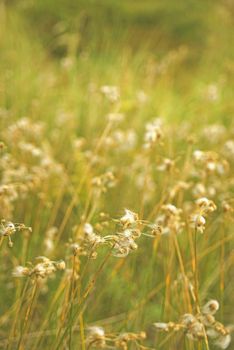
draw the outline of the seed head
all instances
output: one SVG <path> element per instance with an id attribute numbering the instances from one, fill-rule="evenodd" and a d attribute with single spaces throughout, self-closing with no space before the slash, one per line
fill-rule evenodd
<path id="1" fill-rule="evenodd" d="M 203 307 L 202 310 L 203 314 L 207 314 L 214 315 L 217 311 L 219 309 L 219 305 L 218 301 L 214 300 L 212 300 L 208 301 Z"/>

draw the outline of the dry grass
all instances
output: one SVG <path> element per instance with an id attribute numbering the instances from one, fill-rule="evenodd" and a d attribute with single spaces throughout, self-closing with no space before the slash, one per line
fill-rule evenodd
<path id="1" fill-rule="evenodd" d="M 180 47 L 164 54 L 160 59 L 145 49 L 134 54 L 124 46 L 121 56 L 113 50 L 109 56 L 84 52 L 76 57 L 72 37 L 67 36 L 69 49 L 64 58 L 56 59 L 50 56 L 29 30 L 28 23 L 16 11 L 1 6 L 0 60 L 0 199 L 1 315 L 0 348 L 9 350 L 64 349 L 210 349 L 231 347 L 233 292 L 233 215 L 234 209 L 233 186 L 234 143 L 233 104 L 231 90 L 233 67 L 224 44 L 222 61 L 212 60 L 213 41 L 197 65 L 192 62 L 193 52 L 187 47 Z"/>

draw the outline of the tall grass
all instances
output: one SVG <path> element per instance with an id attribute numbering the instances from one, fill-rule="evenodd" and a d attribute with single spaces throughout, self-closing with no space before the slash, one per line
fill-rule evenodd
<path id="1" fill-rule="evenodd" d="M 234 135 L 232 89 L 233 78 L 232 47 L 226 41 L 232 39 L 231 5 L 227 2 L 210 4 L 205 2 L 212 14 L 213 24 L 200 10 L 201 2 L 191 2 L 195 10 L 186 26 L 183 16 L 186 7 L 148 1 L 147 6 L 133 5 L 128 1 L 123 5 L 112 2 L 102 7 L 96 21 L 92 14 L 96 7 L 77 2 L 74 12 L 62 1 L 55 6 L 53 1 L 35 3 L 14 1 L 8 5 L 1 3 L 0 16 L 1 27 L 0 38 L 0 188 L 1 326 L 0 349 L 200 349 L 231 348 L 233 289 L 233 187 Z M 153 28 L 148 19 L 153 13 L 162 14 L 161 24 Z M 102 23 L 110 30 L 101 40 L 94 28 Z M 113 29 L 108 19 L 109 10 L 117 21 Z M 220 31 L 212 25 L 222 19 L 225 23 Z M 82 27 L 80 19 L 91 18 L 86 27 Z M 152 33 L 156 33 L 158 47 L 154 45 Z M 178 15 L 170 22 L 173 7 Z M 125 30 L 118 26 L 128 20 Z M 206 37 L 199 40 L 200 29 Z M 72 20 L 77 26 L 69 26 Z"/>

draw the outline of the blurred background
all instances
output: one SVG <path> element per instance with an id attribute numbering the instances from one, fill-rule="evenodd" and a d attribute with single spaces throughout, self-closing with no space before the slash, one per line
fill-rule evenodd
<path id="1" fill-rule="evenodd" d="M 127 0 L 123 1 L 109 0 L 46 0 L 35 1 L 31 0 L 2 0 L 2 5 L 11 8 L 26 20 L 32 35 L 43 43 L 44 47 L 50 51 L 54 56 L 64 56 L 70 51 L 79 54 L 87 50 L 97 54 L 106 53 L 110 51 L 119 52 L 124 45 L 131 51 L 146 49 L 154 51 L 159 55 L 170 49 L 183 45 L 189 47 L 198 61 L 206 49 L 216 48 L 216 56 L 220 57 L 220 49 L 227 54 L 230 50 L 232 35 L 232 29 L 234 9 L 233 0 L 181 0 L 177 1 L 169 0 L 162 1 L 156 0 Z"/>
<path id="2" fill-rule="evenodd" d="M 109 0 L 0 0 L 0 15 L 0 69 L 2 77 L 0 81 L 0 101 L 7 108 L 12 107 L 16 113 L 36 115 L 36 100 L 40 95 L 41 107 L 45 106 L 48 121 L 53 119 L 55 93 L 49 97 L 48 92 L 52 86 L 58 90 L 60 99 L 56 101 L 56 108 L 76 110 L 78 101 L 86 104 L 83 92 L 105 84 L 119 86 L 123 92 L 124 102 L 122 107 L 125 112 L 133 109 L 131 97 L 134 89 L 139 89 L 143 86 L 146 93 L 155 91 L 160 83 L 159 98 L 156 105 L 149 107 L 150 113 L 162 113 L 166 115 L 171 113 L 170 105 L 176 104 L 173 118 L 180 119 L 186 113 L 182 107 L 186 105 L 187 114 L 194 118 L 198 111 L 193 105 L 196 96 L 204 94 L 205 86 L 216 85 L 222 90 L 224 85 L 226 90 L 222 97 L 229 99 L 219 110 L 218 103 L 212 111 L 212 119 L 222 117 L 224 121 L 231 109 L 230 102 L 231 92 L 229 88 L 233 81 L 233 60 L 234 52 L 233 37 L 234 3 L 230 0 L 181 0 L 177 1 L 167 0 L 127 0 L 123 1 Z M 81 123 L 87 131 L 91 125 L 87 125 L 81 115 Z M 17 94 L 17 104 L 12 102 Z M 44 79 L 44 89 L 40 82 Z M 209 111 L 204 114 L 209 119 Z M 43 94 L 47 88 L 47 95 Z M 78 92 L 80 86 L 82 93 Z"/>

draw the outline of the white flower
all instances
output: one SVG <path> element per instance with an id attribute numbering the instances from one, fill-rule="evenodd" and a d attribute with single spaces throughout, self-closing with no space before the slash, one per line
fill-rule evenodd
<path id="1" fill-rule="evenodd" d="M 195 228 L 201 233 L 203 233 L 205 229 L 206 220 L 205 220 L 204 216 L 203 216 L 199 214 L 195 214 L 190 217 L 190 221 L 191 227 Z"/>
<path id="2" fill-rule="evenodd" d="M 203 151 L 199 150 L 195 150 L 193 153 L 193 158 L 194 156 L 195 161 L 199 162 L 204 161 L 205 157 L 205 153 Z"/>
<path id="3" fill-rule="evenodd" d="M 7 222 L 3 224 L 2 223 L 2 227 L 0 227 L 0 234 L 3 236 L 9 236 L 14 233 L 16 232 L 16 228 L 14 224 L 15 223 L 10 222 Z"/>
<path id="4" fill-rule="evenodd" d="M 87 343 L 91 345 L 92 343 L 96 348 L 97 346 L 100 348 L 104 348 L 106 344 L 105 337 L 105 332 L 103 328 L 96 326 L 94 326 L 89 328 L 89 334 L 87 338 Z"/>
<path id="5" fill-rule="evenodd" d="M 157 142 L 162 139 L 163 134 L 161 126 L 159 121 L 157 120 L 156 120 L 151 123 L 148 123 L 146 126 L 146 131 L 144 139 L 144 148 L 148 149 L 150 148 Z"/>
<path id="6" fill-rule="evenodd" d="M 177 208 L 177 207 L 171 204 L 165 204 L 167 205 L 163 205 L 162 208 L 163 209 L 170 215 L 176 216 L 174 215 L 180 215 L 182 210 Z"/>
<path id="7" fill-rule="evenodd" d="M 221 335 L 215 340 L 214 344 L 222 349 L 226 349 L 229 345 L 231 341 L 231 337 L 230 334 L 224 334 L 226 335 Z"/>
<path id="8" fill-rule="evenodd" d="M 154 325 L 157 329 L 167 331 L 169 330 L 168 325 L 168 323 L 158 322 L 156 323 L 154 323 Z"/>
<path id="9" fill-rule="evenodd" d="M 29 275 L 30 271 L 27 267 L 21 266 L 16 266 L 12 273 L 13 276 L 16 277 L 24 277 Z"/>
<path id="10" fill-rule="evenodd" d="M 127 209 L 125 209 L 125 215 L 120 218 L 120 220 L 121 224 L 127 227 L 132 225 L 135 224 L 138 218 L 137 214 Z"/>
<path id="11" fill-rule="evenodd" d="M 194 315 L 187 313 L 186 315 L 185 313 L 182 317 L 182 323 L 187 326 L 191 325 L 192 323 L 196 322 L 196 319 Z"/>
<path id="12" fill-rule="evenodd" d="M 207 314 L 214 315 L 216 313 L 219 308 L 219 304 L 218 301 L 214 300 L 212 300 L 208 301 L 202 308 L 202 312 L 205 314 Z"/>
<path id="13" fill-rule="evenodd" d="M 111 102 L 115 102 L 119 100 L 120 96 L 119 90 L 118 87 L 114 86 L 111 86 L 105 85 L 100 88 L 102 89 L 100 89 L 104 96 Z"/>
<path id="14" fill-rule="evenodd" d="M 66 263 L 62 260 L 59 261 L 55 263 L 57 264 L 55 264 L 57 269 L 60 270 L 65 270 L 66 266 Z"/>
<path id="15" fill-rule="evenodd" d="M 216 210 L 217 207 L 216 206 L 214 202 L 205 197 L 203 197 L 196 200 L 196 202 L 197 206 L 202 209 L 204 213 L 210 213 Z"/>
<path id="16" fill-rule="evenodd" d="M 88 235 L 92 235 L 94 233 L 93 226 L 90 224 L 89 223 L 85 223 L 84 226 L 84 233 Z"/>
<path id="17" fill-rule="evenodd" d="M 95 233 L 92 225 L 88 223 L 87 222 L 84 226 L 84 228 L 85 238 L 88 243 L 95 245 L 106 242 L 105 241 L 104 238 L 103 238 Z"/>
<path id="18" fill-rule="evenodd" d="M 104 329 L 98 326 L 92 326 L 94 327 L 90 327 L 89 330 L 90 334 L 95 335 L 101 336 L 101 337 L 105 335 L 105 333 Z"/>

